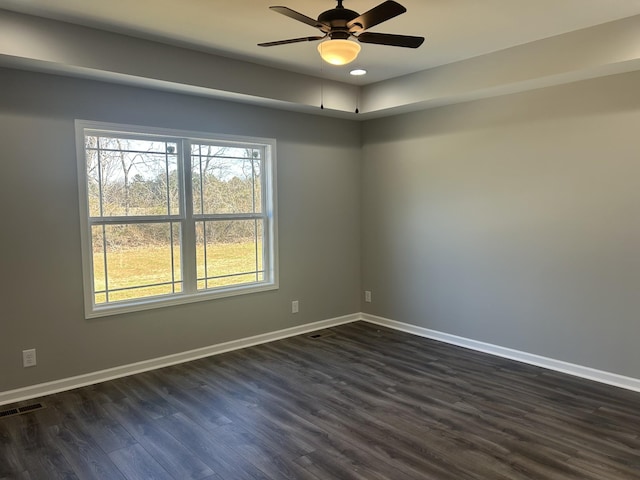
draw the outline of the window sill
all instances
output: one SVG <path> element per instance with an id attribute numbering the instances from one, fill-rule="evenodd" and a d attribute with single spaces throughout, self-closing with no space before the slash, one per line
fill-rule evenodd
<path id="1" fill-rule="evenodd" d="M 90 305 L 85 308 L 85 318 L 89 319 L 136 312 L 198 302 L 254 293 L 276 290 L 279 288 L 277 282 L 265 283 L 245 285 L 212 291 L 201 292 L 190 294 L 182 294 L 152 297 L 148 299 L 139 299 L 129 302 L 123 301 L 101 306 L 92 306 Z"/>

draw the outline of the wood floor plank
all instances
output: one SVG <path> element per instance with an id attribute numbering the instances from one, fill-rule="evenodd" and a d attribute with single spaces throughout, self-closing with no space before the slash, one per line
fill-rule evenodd
<path id="1" fill-rule="evenodd" d="M 13 428 L 11 432 L 13 441 L 17 450 L 20 454 L 26 467 L 24 471 L 15 476 L 21 479 L 20 475 L 27 478 L 54 480 L 58 479 L 71 480 L 77 480 L 82 479 L 66 459 L 49 433 L 49 427 L 46 415 L 39 412 L 33 412 L 33 414 L 23 415 L 6 419 Z"/>
<path id="2" fill-rule="evenodd" d="M 178 477 L 171 476 L 141 445 L 137 444 L 109 453 L 109 456 L 128 480 L 147 480 L 151 479 L 158 480 L 173 480 Z"/>
<path id="3" fill-rule="evenodd" d="M 62 424 L 51 428 L 50 433 L 57 447 L 71 466 L 75 474 L 84 479 L 126 480 L 104 451 L 94 442 L 92 438 L 82 427 L 77 420 L 68 419 Z"/>
<path id="4" fill-rule="evenodd" d="M 215 408 L 215 400 L 209 396 L 204 395 L 200 385 L 188 389 L 174 388 L 168 385 L 164 380 L 163 372 L 157 374 L 157 376 L 145 378 L 141 380 L 146 383 L 148 388 L 154 390 L 156 394 L 160 396 L 168 403 L 181 413 L 185 414 L 202 427 L 213 430 L 222 425 L 232 422 Z M 195 371 L 190 373 L 195 376 Z"/>
<path id="5" fill-rule="evenodd" d="M 242 480 L 264 479 L 268 478 L 264 472 L 254 465 L 250 458 L 245 456 L 226 441 L 225 437 L 219 429 L 213 432 L 204 429 L 183 414 L 179 413 L 160 420 L 160 424 L 187 447 L 214 471 L 218 475 L 224 478 L 231 478 Z"/>
<path id="6" fill-rule="evenodd" d="M 289 459 L 289 455 L 279 450 L 277 446 L 263 442 L 259 435 L 254 435 L 252 432 L 232 423 L 218 428 L 215 433 L 219 441 L 224 442 L 240 454 L 243 458 L 247 459 L 260 470 L 269 478 L 274 478 L 308 480 L 318 480 L 316 476 L 298 464 Z"/>
<path id="7" fill-rule="evenodd" d="M 130 446 L 137 443 L 124 426 L 109 415 L 99 402 L 99 397 L 93 395 L 93 391 L 88 389 L 77 389 L 72 391 L 51 396 L 47 403 L 50 408 L 54 408 L 67 418 L 74 418 L 80 423 L 81 427 L 106 454 Z"/>
<path id="8" fill-rule="evenodd" d="M 5 419 L 4 421 L 0 421 L 0 479 L 7 479 L 14 475 L 20 474 L 27 471 L 26 465 L 24 463 L 24 459 L 17 447 L 17 443 L 11 437 L 9 422 Z"/>
<path id="9" fill-rule="evenodd" d="M 147 415 L 144 409 L 148 404 L 148 402 L 125 399 L 105 406 L 106 410 L 123 425 L 146 451 L 175 478 L 199 480 L 215 473 L 190 450 L 168 433 L 159 428 L 154 418 L 155 414 Z"/>
<path id="10" fill-rule="evenodd" d="M 0 420 L 0 480 L 73 478 L 239 480 L 357 480 L 640 480 L 640 394 L 361 322 L 327 329 L 319 339 L 299 336 L 45 397 L 46 409 Z"/>

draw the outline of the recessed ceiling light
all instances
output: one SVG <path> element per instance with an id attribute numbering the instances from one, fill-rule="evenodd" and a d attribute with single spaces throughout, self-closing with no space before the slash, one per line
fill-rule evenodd
<path id="1" fill-rule="evenodd" d="M 366 74 L 367 72 L 366 70 L 362 69 L 355 69 L 351 71 L 350 70 L 350 74 L 354 76 L 361 76 Z"/>

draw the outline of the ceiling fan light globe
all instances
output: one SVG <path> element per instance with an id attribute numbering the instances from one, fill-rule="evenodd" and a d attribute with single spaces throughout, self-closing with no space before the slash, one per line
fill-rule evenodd
<path id="1" fill-rule="evenodd" d="M 341 39 L 331 39 L 321 42 L 318 46 L 318 50 L 323 60 L 330 64 L 339 66 L 348 64 L 356 59 L 362 47 L 357 43 L 353 41 Z"/>

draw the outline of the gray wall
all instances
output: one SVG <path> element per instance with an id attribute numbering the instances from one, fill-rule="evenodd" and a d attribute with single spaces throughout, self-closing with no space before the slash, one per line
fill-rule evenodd
<path id="1" fill-rule="evenodd" d="M 3 286 L 0 290 L 0 392 L 360 311 L 482 341 L 640 378 L 640 316 L 640 206 L 638 128 L 640 124 L 640 73 L 625 74 L 558 87 L 387 118 L 358 123 L 116 85 L 12 70 L 0 70 L 0 203 L 3 213 L 0 241 Z M 277 138 L 281 289 L 270 292 L 89 320 L 83 318 L 77 185 L 73 122 L 75 118 Z M 38 348 L 38 367 L 21 368 L 21 349 Z M 373 303 L 360 305 L 361 290 L 373 290 Z M 290 300 L 300 299 L 301 313 L 290 315 Z"/>
<path id="2" fill-rule="evenodd" d="M 360 311 L 360 124 L 353 122 L 272 110 L 235 103 L 42 74 L 0 69 L 0 204 L 3 210 L 0 243 L 3 286 L 0 290 L 0 391 L 68 377 Z M 91 320 L 83 319 L 83 305 L 74 124 L 76 118 L 211 132 L 276 138 L 278 143 L 278 177 L 280 290 Z M 22 369 L 21 350 L 37 348 L 38 367 Z M 300 314 L 290 314 L 290 301 L 300 300 Z"/>
<path id="3" fill-rule="evenodd" d="M 624 375 L 640 378 L 640 92 L 640 73 L 636 72 L 525 93 L 446 107 L 367 122 L 363 130 L 362 235 L 363 289 L 373 290 L 373 304 L 363 304 L 366 313 Z"/>

